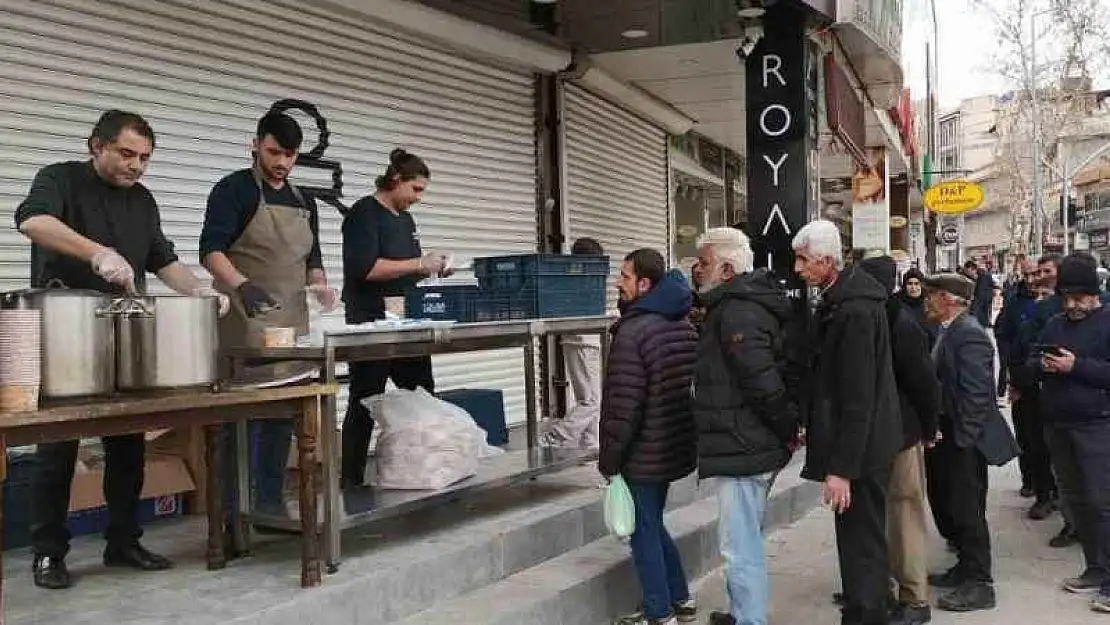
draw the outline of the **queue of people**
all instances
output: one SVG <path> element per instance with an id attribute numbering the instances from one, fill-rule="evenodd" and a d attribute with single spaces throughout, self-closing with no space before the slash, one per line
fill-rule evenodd
<path id="1" fill-rule="evenodd" d="M 696 620 L 696 608 L 658 511 L 668 483 L 690 472 L 718 481 L 720 546 L 730 610 L 708 615 L 711 625 L 767 624 L 769 588 L 762 537 L 763 518 L 773 481 L 801 445 L 806 445 L 803 477 L 823 483 L 824 501 L 834 512 L 842 592 L 834 594 L 845 625 L 917 625 L 931 621 L 933 607 L 952 612 L 987 610 L 996 606 L 991 535 L 986 512 L 989 466 L 1003 466 L 1024 453 L 1035 519 L 1060 506 L 1068 522 L 1063 533 L 1082 543 L 1086 564 L 1077 577 L 1061 581 L 1067 592 L 1092 593 L 1091 609 L 1110 613 L 1110 437 L 1110 402 L 1110 337 L 1096 265 L 1089 256 L 1049 257 L 1023 267 L 1024 284 L 1012 291 L 1001 314 L 990 314 L 999 347 L 983 322 L 986 281 L 955 272 L 926 276 L 914 268 L 903 273 L 899 287 L 896 263 L 888 257 L 863 258 L 845 267 L 838 228 L 820 219 L 802 228 L 794 237 L 795 271 L 816 296 L 806 305 L 789 299 L 780 279 L 754 266 L 749 239 L 736 228 L 711 228 L 697 243 L 699 258 L 693 269 L 696 315 L 688 302 L 662 310 L 650 290 L 664 284 L 674 294 L 676 281 L 663 272 L 657 253 L 644 249 L 627 257 L 622 274 L 622 313 L 614 338 L 625 348 L 610 362 L 601 408 L 602 475 L 635 475 L 633 497 L 652 519 L 631 545 L 645 595 L 642 608 L 618 621 L 625 624 L 667 625 Z M 948 570 L 928 572 L 926 499 L 933 522 L 957 560 Z M 999 408 L 996 350 L 1010 374 L 1020 446 Z M 630 342 L 626 324 L 646 314 L 663 330 Z M 645 474 L 642 462 L 674 458 L 665 473 Z M 696 358 L 690 361 L 690 330 L 697 332 Z M 697 427 L 694 438 L 682 425 L 690 420 Z M 655 261 L 647 271 L 641 260 L 649 254 Z"/>

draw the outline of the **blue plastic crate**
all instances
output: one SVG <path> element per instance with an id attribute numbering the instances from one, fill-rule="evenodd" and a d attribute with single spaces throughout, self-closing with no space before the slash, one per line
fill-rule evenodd
<path id="1" fill-rule="evenodd" d="M 555 254 L 528 254 L 478 258 L 473 259 L 474 273 L 483 291 L 516 292 L 533 282 L 551 277 L 601 277 L 603 282 L 608 278 L 610 266 L 608 256 L 559 255 Z"/>
<path id="2" fill-rule="evenodd" d="M 458 389 L 439 392 L 438 397 L 467 411 L 479 426 L 486 431 L 488 444 L 495 446 L 501 446 L 508 443 L 508 433 L 506 421 L 503 394 L 501 390 L 471 389 Z"/>
<path id="3" fill-rule="evenodd" d="M 475 321 L 474 303 L 478 295 L 478 287 L 471 285 L 441 285 L 439 286 L 418 286 L 408 291 L 405 299 L 406 317 L 413 319 L 444 320 L 467 322 Z"/>

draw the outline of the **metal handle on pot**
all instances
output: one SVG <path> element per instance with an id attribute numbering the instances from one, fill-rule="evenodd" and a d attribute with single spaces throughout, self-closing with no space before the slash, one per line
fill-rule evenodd
<path id="1" fill-rule="evenodd" d="M 145 306 L 139 299 L 127 297 L 113 299 L 107 307 L 98 309 L 95 314 L 99 317 L 122 317 L 126 318 L 141 317 L 151 318 L 155 316 L 154 311 Z"/>

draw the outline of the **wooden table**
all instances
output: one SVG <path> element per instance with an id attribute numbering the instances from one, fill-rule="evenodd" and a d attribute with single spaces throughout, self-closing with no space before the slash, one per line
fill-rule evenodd
<path id="1" fill-rule="evenodd" d="M 209 571 L 224 568 L 229 557 L 223 531 L 224 510 L 222 456 L 223 424 L 250 419 L 295 419 L 300 467 L 314 467 L 319 434 L 320 403 L 336 393 L 336 385 L 313 384 L 269 389 L 233 390 L 219 392 L 203 389 L 128 394 L 75 402 L 46 403 L 36 412 L 0 414 L 0 482 L 6 479 L 8 447 L 104 436 L 138 433 L 169 428 L 204 427 L 208 468 L 206 479 L 208 537 L 206 557 Z M 307 588 L 321 583 L 321 563 L 317 530 L 316 482 L 312 471 L 301 470 L 300 475 L 300 518 L 302 542 L 301 585 Z M 0 551 L 0 625 L 3 621 L 2 551 Z M 0 488 L 0 528 L 3 521 L 3 502 Z M 243 515 L 236 515 L 241 524 Z"/>

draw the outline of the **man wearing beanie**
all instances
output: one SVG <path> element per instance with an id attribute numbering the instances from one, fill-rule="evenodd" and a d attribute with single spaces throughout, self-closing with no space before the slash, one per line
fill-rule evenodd
<path id="1" fill-rule="evenodd" d="M 1075 253 L 1064 259 L 1058 273 L 1057 290 L 1062 299 L 1064 314 L 1051 318 L 1041 334 L 1036 353 L 1031 356 L 1029 366 L 1040 376 L 1042 409 L 1053 438 L 1053 457 L 1062 497 L 1068 506 L 1084 553 L 1085 567 L 1081 575 L 1063 582 L 1064 590 L 1074 593 L 1095 593 L 1089 606 L 1095 611 L 1110 613 L 1110 308 L 1102 306 L 1096 262 L 1087 253 Z"/>
<path id="2" fill-rule="evenodd" d="M 895 459 L 889 487 L 887 531 L 891 571 L 895 584 L 897 605 L 891 619 L 892 625 L 919 625 L 931 619 L 927 576 L 924 447 L 934 445 L 938 431 L 939 387 L 930 355 L 930 343 L 926 332 L 900 298 L 891 296 L 887 301 L 887 317 L 890 329 L 892 362 L 900 402 L 903 430 L 902 450 Z M 877 279 L 889 293 L 893 293 L 897 271 L 896 263 L 889 255 L 863 260 L 859 266 Z"/>

